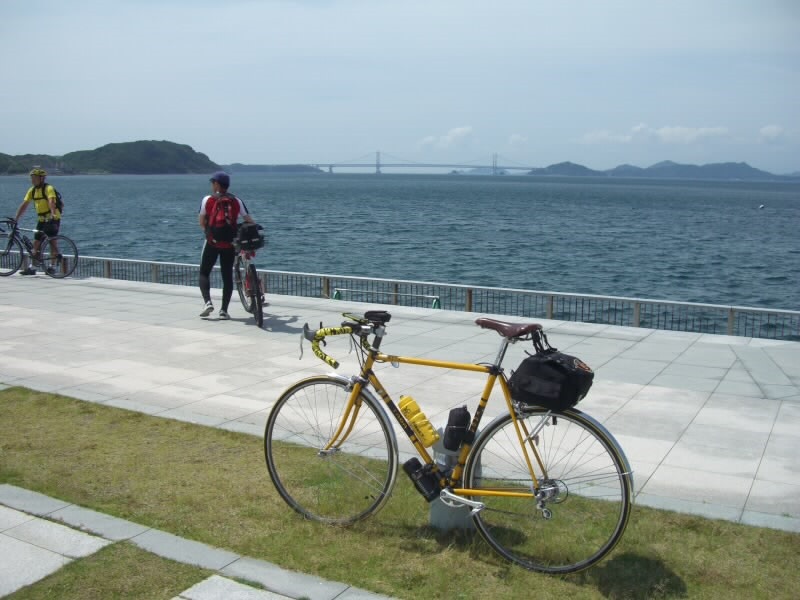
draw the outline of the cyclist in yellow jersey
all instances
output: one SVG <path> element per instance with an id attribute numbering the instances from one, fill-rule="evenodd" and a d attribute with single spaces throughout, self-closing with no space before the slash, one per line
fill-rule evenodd
<path id="1" fill-rule="evenodd" d="M 61 219 L 61 214 L 56 205 L 56 192 L 52 185 L 45 183 L 47 172 L 43 169 L 35 167 L 30 172 L 32 186 L 27 192 L 17 211 L 15 219 L 19 221 L 26 211 L 29 203 L 33 202 L 37 213 L 38 219 L 33 247 L 34 256 L 38 256 L 41 241 L 45 236 L 50 237 L 57 235 L 59 231 Z M 36 275 L 33 265 L 29 265 L 25 270 L 21 271 L 21 275 Z M 55 252 L 59 250 L 54 247 Z"/>

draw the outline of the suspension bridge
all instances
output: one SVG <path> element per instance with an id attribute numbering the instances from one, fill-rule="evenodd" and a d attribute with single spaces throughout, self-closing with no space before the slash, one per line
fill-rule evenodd
<path id="1" fill-rule="evenodd" d="M 479 159 L 471 162 L 449 163 L 434 163 L 413 161 L 407 160 L 376 151 L 374 156 L 370 153 L 357 158 L 345 161 L 325 163 L 312 163 L 308 165 L 333 173 L 335 169 L 350 168 L 373 169 L 376 174 L 382 173 L 382 169 L 390 168 L 439 169 L 474 169 L 497 175 L 501 175 L 508 171 L 529 171 L 537 167 L 524 165 L 502 157 L 495 153 L 491 157 L 491 164 L 487 164 Z"/>

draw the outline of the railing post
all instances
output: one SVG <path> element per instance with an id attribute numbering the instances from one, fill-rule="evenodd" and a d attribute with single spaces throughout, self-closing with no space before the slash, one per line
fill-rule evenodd
<path id="1" fill-rule="evenodd" d="M 641 306 L 638 301 L 634 302 L 633 309 L 633 322 L 632 327 L 640 327 L 640 312 Z"/>
<path id="2" fill-rule="evenodd" d="M 393 287 L 394 291 L 393 305 L 397 305 L 398 304 L 398 300 L 399 286 L 396 282 Z"/>
<path id="3" fill-rule="evenodd" d="M 322 297 L 325 298 L 330 298 L 330 281 L 328 277 L 323 277 L 322 280 Z"/>
<path id="4" fill-rule="evenodd" d="M 105 260 L 103 264 L 104 264 L 104 277 L 110 279 L 112 278 L 111 260 Z"/>
<path id="5" fill-rule="evenodd" d="M 546 319 L 553 319 L 554 311 L 554 296 L 550 295 L 548 296 L 546 313 Z"/>
<path id="6" fill-rule="evenodd" d="M 468 312 L 472 312 L 473 304 L 473 289 L 469 287 L 466 291 L 466 306 L 465 311 Z"/>
<path id="7" fill-rule="evenodd" d="M 151 280 L 154 284 L 159 282 L 159 264 L 155 263 L 151 263 Z"/>
<path id="8" fill-rule="evenodd" d="M 735 311 L 733 307 L 730 307 L 728 314 L 727 329 L 727 333 L 730 337 L 734 335 Z"/>

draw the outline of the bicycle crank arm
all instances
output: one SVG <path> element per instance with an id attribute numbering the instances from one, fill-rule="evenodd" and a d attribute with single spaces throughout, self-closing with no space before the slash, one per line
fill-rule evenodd
<path id="1" fill-rule="evenodd" d="M 485 504 L 477 501 L 473 501 L 457 495 L 446 489 L 440 491 L 440 498 L 444 504 L 452 508 L 458 508 L 463 506 L 467 506 L 471 508 L 471 514 L 476 514 L 485 508 Z"/>

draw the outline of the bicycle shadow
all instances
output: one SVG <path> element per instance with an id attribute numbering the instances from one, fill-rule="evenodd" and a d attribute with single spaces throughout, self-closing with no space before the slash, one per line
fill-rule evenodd
<path id="1" fill-rule="evenodd" d="M 299 317 L 295 315 L 289 316 L 278 316 L 265 314 L 262 329 L 271 332 L 277 333 L 300 334 L 304 331 L 302 326 L 292 326 L 292 324 L 300 321 Z"/>
<path id="2" fill-rule="evenodd" d="M 661 560 L 632 553 L 621 553 L 606 560 L 584 572 L 575 575 L 575 582 L 596 589 L 607 598 L 624 598 L 634 600 L 645 600 L 653 598 L 681 598 L 688 597 L 688 589 L 683 579 L 673 571 Z"/>
<path id="3" fill-rule="evenodd" d="M 624 598 L 628 600 L 648 600 L 654 598 L 688 598 L 688 589 L 683 579 L 660 560 L 628 552 L 616 554 L 583 572 L 560 576 L 562 580 L 595 590 L 607 598 Z M 454 549 L 469 554 L 471 558 L 502 571 L 519 568 L 506 562 L 485 544 L 481 536 L 475 531 L 463 529 L 444 531 L 428 526 L 414 527 L 404 527 L 407 537 L 406 548 L 420 554 L 436 554 L 447 549 Z M 435 546 L 425 542 L 425 538 L 436 540 Z"/>

